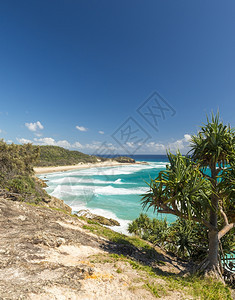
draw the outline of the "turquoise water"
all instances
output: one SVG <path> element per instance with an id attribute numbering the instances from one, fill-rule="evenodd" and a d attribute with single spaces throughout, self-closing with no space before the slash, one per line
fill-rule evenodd
<path id="1" fill-rule="evenodd" d="M 132 220 L 138 217 L 141 212 L 144 212 L 141 206 L 141 196 L 149 189 L 146 182 L 150 182 L 150 178 L 154 178 L 158 175 L 159 171 L 164 170 L 168 161 L 166 156 L 136 156 L 135 159 L 139 161 L 146 161 L 148 164 L 141 164 L 100 168 L 92 168 L 88 169 L 54 173 L 39 175 L 40 178 L 48 180 L 46 189 L 49 194 L 58 198 L 62 199 L 76 212 L 82 209 L 88 209 L 94 213 L 119 220 L 121 226 L 113 229 L 126 233 L 127 224 Z M 174 221 L 176 217 L 169 215 L 163 216 L 159 213 L 158 217 L 151 208 L 147 213 L 150 217 L 165 218 L 170 222 Z"/>

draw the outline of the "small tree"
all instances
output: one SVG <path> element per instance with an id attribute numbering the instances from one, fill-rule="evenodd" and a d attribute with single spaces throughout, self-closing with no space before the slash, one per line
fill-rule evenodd
<path id="1" fill-rule="evenodd" d="M 188 157 L 183 156 L 178 152 L 176 155 L 168 154 L 170 164 L 166 171 L 161 171 L 156 179 L 151 181 L 150 186 L 150 191 L 143 197 L 142 201 L 143 207 L 153 207 L 155 211 L 162 213 L 173 214 L 183 219 L 188 219 L 202 224 L 208 229 L 208 239 L 209 243 L 208 256 L 199 267 L 208 273 L 212 273 L 217 276 L 221 276 L 221 272 L 219 266 L 219 240 L 234 227 L 234 222 L 235 176 L 235 135 L 234 130 L 220 122 L 218 113 L 215 117 L 212 113 L 212 118 L 211 123 L 207 117 L 207 122 L 196 135 L 192 137 L 191 144 L 191 150 Z"/>

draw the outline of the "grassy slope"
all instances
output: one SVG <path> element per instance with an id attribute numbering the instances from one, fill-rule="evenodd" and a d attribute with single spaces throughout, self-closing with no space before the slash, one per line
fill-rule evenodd
<path id="1" fill-rule="evenodd" d="M 143 279 L 143 284 L 147 290 L 149 290 L 157 299 L 168 295 L 175 291 L 182 292 L 187 300 L 189 295 L 190 299 L 219 300 L 232 300 L 230 289 L 221 283 L 210 278 L 206 278 L 194 275 L 185 276 L 175 275 L 165 272 L 159 272 L 157 265 L 165 264 L 163 260 L 159 260 L 159 254 L 156 249 L 147 242 L 137 237 L 130 237 L 113 231 L 93 221 L 80 217 L 84 220 L 86 220 L 88 224 L 83 226 L 83 228 L 88 230 L 95 234 L 102 236 L 117 244 L 126 245 L 138 248 L 150 261 L 154 259 L 156 265 L 155 267 L 150 264 L 139 261 L 132 257 L 121 254 L 108 254 L 102 257 L 99 255 L 93 258 L 93 262 L 106 263 L 114 263 L 120 261 L 127 263 L 135 270 L 137 270 L 141 275 Z M 157 284 L 157 279 L 161 279 L 166 283 L 162 285 Z"/>

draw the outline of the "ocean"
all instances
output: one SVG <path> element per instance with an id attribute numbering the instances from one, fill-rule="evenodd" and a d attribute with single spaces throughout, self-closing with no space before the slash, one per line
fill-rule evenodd
<path id="1" fill-rule="evenodd" d="M 133 158 L 137 161 L 146 161 L 148 164 L 133 164 L 122 166 L 95 168 L 45 174 L 39 175 L 38 177 L 47 181 L 47 192 L 51 195 L 61 199 L 72 208 L 73 212 L 75 213 L 83 209 L 88 209 L 93 213 L 118 220 L 122 226 L 111 227 L 115 230 L 127 234 L 128 223 L 138 217 L 141 212 L 147 213 L 148 216 L 152 218 L 164 219 L 165 216 L 168 222 L 173 222 L 176 218 L 171 215 L 165 215 L 154 213 L 152 208 L 147 211 L 142 209 L 141 202 L 142 195 L 148 191 L 148 187 L 147 182 L 157 177 L 160 170 L 165 170 L 169 159 L 164 155 L 134 155 Z"/>

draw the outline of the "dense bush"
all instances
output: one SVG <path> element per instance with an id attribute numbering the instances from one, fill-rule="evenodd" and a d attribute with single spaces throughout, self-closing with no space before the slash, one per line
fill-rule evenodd
<path id="1" fill-rule="evenodd" d="M 194 223 L 191 221 L 181 219 L 177 219 L 174 223 L 170 224 L 167 223 L 166 220 L 151 219 L 145 214 L 140 214 L 140 216 L 129 224 L 128 231 L 156 245 L 159 245 L 167 251 L 169 251 L 182 258 L 189 258 L 195 261 L 200 260 L 206 256 L 208 247 L 208 243 L 207 232 L 201 223 Z M 224 254 L 229 254 L 234 248 L 234 236 L 232 231 L 225 238 L 221 240 L 222 245 Z"/>
<path id="2" fill-rule="evenodd" d="M 2 140 L 0 140 L 0 170 L 1 178 L 4 177 L 4 179 L 12 178 L 16 175 L 29 175 L 33 174 L 33 166 L 36 162 L 39 157 L 39 148 L 31 145 L 32 144 L 19 145 L 13 144 L 13 143 L 9 145 Z"/>
<path id="3" fill-rule="evenodd" d="M 10 193 L 19 194 L 14 196 L 19 200 L 34 202 L 38 202 L 43 198 L 48 196 L 46 192 L 42 188 L 39 183 L 33 175 L 33 167 L 39 157 L 39 147 L 32 146 L 31 144 L 20 145 L 12 144 L 9 145 L 2 140 L 0 140 L 0 189 L 3 189 L 2 194 L 8 193 L 10 195 L 12 194 Z"/>

